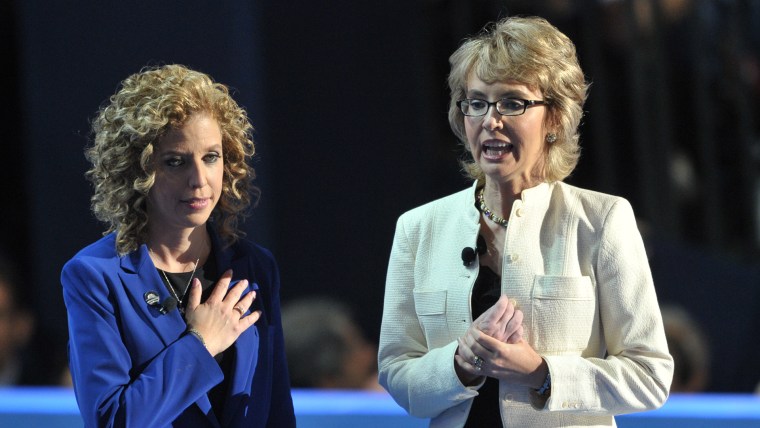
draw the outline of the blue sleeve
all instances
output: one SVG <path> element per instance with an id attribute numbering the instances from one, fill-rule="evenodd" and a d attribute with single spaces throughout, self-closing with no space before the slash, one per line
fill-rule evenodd
<path id="1" fill-rule="evenodd" d="M 124 293 L 117 275 L 87 258 L 75 258 L 64 267 L 61 278 L 69 325 L 69 362 L 77 400 L 86 427 L 146 427 L 167 425 L 179 418 L 184 420 L 195 412 L 202 418 L 200 407 L 188 408 L 224 378 L 219 366 L 198 340 L 190 335 L 179 335 L 175 341 L 166 345 L 155 340 L 149 331 L 146 337 L 136 333 L 144 324 L 134 325 L 139 317 L 134 316 L 134 302 Z M 155 355 L 139 363 L 129 350 L 141 349 L 144 353 L 147 345 L 156 348 Z"/>

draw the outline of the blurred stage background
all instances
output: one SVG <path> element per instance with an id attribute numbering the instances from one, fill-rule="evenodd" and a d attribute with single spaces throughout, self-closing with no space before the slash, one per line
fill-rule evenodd
<path id="1" fill-rule="evenodd" d="M 0 42 L 4 56 L 0 105 L 6 163 L 0 170 L 0 188 L 6 199 L 0 224 L 0 244 L 21 272 L 23 296 L 36 316 L 36 332 L 25 358 L 36 370 L 32 384 L 56 383 L 58 370 L 65 363 L 66 321 L 59 280 L 60 267 L 79 249 L 100 237 L 103 228 L 91 215 L 83 149 L 89 139 L 89 119 L 126 76 L 149 64 L 183 63 L 235 88 L 235 98 L 246 107 L 256 129 L 258 186 L 264 191 L 260 204 L 246 225 L 250 237 L 273 250 L 281 267 L 283 304 L 302 296 L 336 296 L 357 308 L 358 321 L 369 340 L 377 341 L 382 310 L 385 271 L 397 217 L 404 211 L 467 186 L 457 162 L 463 151 L 448 127 L 447 59 L 465 35 L 475 34 L 485 23 L 512 14 L 543 15 L 575 41 L 583 68 L 592 84 L 582 128 L 583 157 L 569 183 L 629 198 L 643 223 L 660 303 L 687 310 L 706 338 L 709 369 L 700 391 L 752 393 L 760 380 L 760 343 L 755 336 L 760 329 L 760 99 L 760 3 L 749 0 L 589 0 L 579 1 L 409 0 L 375 2 L 337 1 L 77 1 L 7 0 L 0 2 Z"/>
<path id="2" fill-rule="evenodd" d="M 293 390 L 293 396 L 297 424 L 299 428 L 407 428 L 423 428 L 428 426 L 430 420 L 408 416 L 387 394 L 375 392 L 323 390 Z M 676 395 L 670 397 L 666 405 L 655 411 L 625 415 L 615 418 L 619 428 L 752 428 L 760 426 L 760 397 L 750 395 L 721 394 Z M 79 428 L 84 426 L 71 389 L 34 387 L 30 388 L 0 389 L 0 427 L 46 428 Z"/>

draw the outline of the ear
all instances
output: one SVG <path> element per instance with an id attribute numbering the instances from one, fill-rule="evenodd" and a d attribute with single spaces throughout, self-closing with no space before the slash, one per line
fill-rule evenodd
<path id="1" fill-rule="evenodd" d="M 557 112 L 550 103 L 545 109 L 546 113 L 543 125 L 545 134 L 552 133 L 558 134 L 561 128 L 560 123 L 559 117 L 557 116 Z"/>

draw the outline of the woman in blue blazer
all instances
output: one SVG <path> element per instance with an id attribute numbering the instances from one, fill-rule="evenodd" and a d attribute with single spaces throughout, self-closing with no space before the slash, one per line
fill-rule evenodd
<path id="1" fill-rule="evenodd" d="M 69 361 L 78 404 L 86 426 L 183 427 L 295 427 L 280 317 L 278 269 L 270 251 L 240 238 L 237 223 L 258 191 L 252 184 L 253 170 L 246 162 L 253 154 L 252 128 L 244 110 L 232 99 L 226 87 L 211 80 L 209 76 L 176 64 L 146 69 L 125 79 L 116 94 L 100 109 L 93 123 L 94 141 L 86 154 L 93 166 L 86 174 L 96 189 L 91 203 L 94 214 L 109 225 L 106 236 L 77 253 L 63 268 L 62 281 L 69 325 Z"/>

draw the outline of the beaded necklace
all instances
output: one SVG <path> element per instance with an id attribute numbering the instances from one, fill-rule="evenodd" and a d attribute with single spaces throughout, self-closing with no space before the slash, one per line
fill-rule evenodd
<path id="1" fill-rule="evenodd" d="M 499 225 L 506 228 L 509 221 L 493 213 L 493 211 L 485 205 L 484 192 L 484 188 L 481 188 L 477 195 L 477 199 L 479 203 L 479 210 L 484 214 L 486 218 Z"/>

